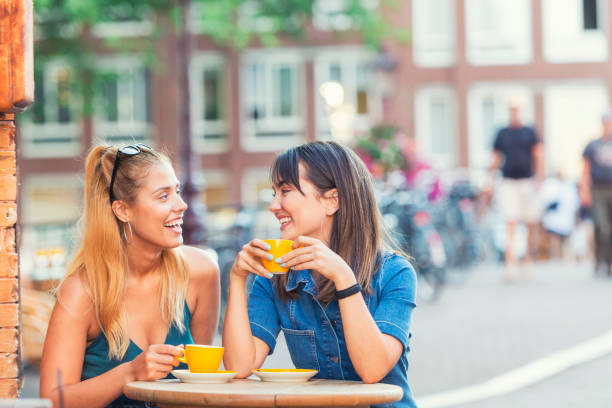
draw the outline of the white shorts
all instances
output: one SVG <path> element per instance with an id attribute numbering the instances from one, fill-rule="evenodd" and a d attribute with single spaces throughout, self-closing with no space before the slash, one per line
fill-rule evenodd
<path id="1" fill-rule="evenodd" d="M 541 215 L 541 208 L 540 201 L 536 193 L 535 183 L 533 179 L 529 178 L 517 179 L 503 178 L 498 190 L 497 201 L 499 209 L 506 221 L 513 222 L 538 223 Z"/>

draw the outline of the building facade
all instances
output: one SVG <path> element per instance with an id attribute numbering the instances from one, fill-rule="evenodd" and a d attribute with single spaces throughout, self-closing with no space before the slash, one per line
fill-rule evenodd
<path id="1" fill-rule="evenodd" d="M 383 12 L 393 25 L 411 29 L 410 43 L 389 42 L 383 49 L 395 61 L 394 68 L 381 73 L 377 62 L 381 56 L 364 46 L 356 36 L 336 34 L 352 26 L 342 14 L 343 0 L 318 1 L 307 42 L 285 41 L 277 48 L 252 47 L 239 52 L 218 47 L 200 33 L 197 20 L 190 22 L 194 45 L 190 68 L 192 140 L 201 168 L 196 177 L 203 191 L 202 199 L 212 208 L 229 203 L 257 203 L 268 192 L 268 167 L 277 151 L 309 140 L 328 140 L 344 131 L 345 140 L 379 123 L 395 124 L 417 140 L 421 153 L 440 169 L 466 168 L 476 173 L 488 167 L 495 130 L 507 123 L 509 100 L 520 101 L 524 123 L 535 125 L 544 143 L 547 168 L 551 171 L 562 169 L 571 177 L 578 176 L 582 147 L 600 132 L 599 118 L 612 97 L 612 4 L 607 0 L 406 0 Z M 180 143 L 177 137 L 179 100 L 176 90 L 176 39 L 170 34 L 161 40 L 156 51 L 164 67 L 146 67 L 140 55 L 101 55 L 98 63 L 109 71 L 96 104 L 102 108 L 92 119 L 80 120 L 79 106 L 70 88 L 70 68 L 60 60 L 48 64 L 36 78 L 36 103 L 27 119 L 21 120 L 19 142 L 24 246 L 39 254 L 27 260 L 62 274 L 63 254 L 44 249 L 70 246 L 66 239 L 80 212 L 83 159 L 92 143 L 122 144 L 140 141 L 165 150 L 176 159 Z M 94 26 L 94 36 L 146 36 L 153 27 L 144 20 Z M 342 110 L 332 106 L 321 92 L 321 85 L 331 80 L 342 84 L 344 96 Z"/>

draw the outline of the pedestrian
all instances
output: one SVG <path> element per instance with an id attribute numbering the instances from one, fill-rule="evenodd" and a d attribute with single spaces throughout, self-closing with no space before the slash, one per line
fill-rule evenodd
<path id="1" fill-rule="evenodd" d="M 168 157 L 144 145 L 133 145 L 120 148 L 95 146 L 86 158 L 85 179 L 85 206 L 82 220 L 84 228 L 80 246 L 56 292 L 57 298 L 49 323 L 43 351 L 40 379 L 40 396 L 52 400 L 55 407 L 145 407 L 145 403 L 128 399 L 122 393 L 124 384 L 136 380 L 148 381 L 163 378 L 179 364 L 175 357 L 183 354 L 180 345 L 191 343 L 211 343 L 218 323 L 219 297 L 219 278 L 217 265 L 202 250 L 183 245 L 182 220 L 187 206 L 180 196 L 180 186 Z"/>
<path id="2" fill-rule="evenodd" d="M 556 258 L 564 258 L 563 247 L 567 239 L 573 231 L 576 224 L 577 214 L 580 206 L 578 192 L 576 183 L 564 177 L 562 171 L 558 171 L 543 182 L 541 188 L 540 198 L 542 201 L 543 212 L 542 217 L 542 225 L 548 236 L 549 250 L 551 257 Z"/>
<path id="3" fill-rule="evenodd" d="M 609 109 L 602 117 L 602 123 L 603 131 L 602 136 L 588 143 L 583 153 L 583 171 L 580 186 L 581 203 L 586 207 L 591 207 L 591 211 L 595 230 L 595 273 L 602 271 L 612 277 L 612 156 L 612 109 Z"/>
<path id="4" fill-rule="evenodd" d="M 510 116 L 510 122 L 508 126 L 501 129 L 496 136 L 493 148 L 493 158 L 490 170 L 495 171 L 501 168 L 502 178 L 497 194 L 497 202 L 506 223 L 507 236 L 504 260 L 506 264 L 505 280 L 509 282 L 514 280 L 517 260 L 515 248 L 515 231 L 518 223 L 525 223 L 527 227 L 527 249 L 524 261 L 531 261 L 531 252 L 536 246 L 536 240 L 540 211 L 539 203 L 534 198 L 541 179 L 541 146 L 535 131 L 532 127 L 524 126 L 520 119 L 520 105 L 514 100 L 509 106 Z M 523 268 L 524 274 L 529 275 L 529 268 Z"/>
<path id="5" fill-rule="evenodd" d="M 374 195 L 371 176 L 364 164 L 352 151 L 333 142 L 313 142 L 289 149 L 276 158 L 270 173 L 275 194 L 269 208 L 280 223 L 281 238 L 293 240 L 293 251 L 275 260 L 290 269 L 289 273 L 273 276 L 261 265 L 261 259 L 270 258 L 267 244 L 258 238 L 245 245 L 235 261 L 230 277 L 230 290 L 223 332 L 224 362 L 226 369 L 238 371 L 238 377 L 246 377 L 262 365 L 266 356 L 274 351 L 278 334 L 282 329 L 294 365 L 298 368 L 316 369 L 318 378 L 390 383 L 403 387 L 403 397 L 395 407 L 415 407 L 407 377 L 411 314 L 415 304 L 415 272 L 407 258 L 390 250 Z M 247 301 L 245 282 L 250 272 L 257 275 Z"/>

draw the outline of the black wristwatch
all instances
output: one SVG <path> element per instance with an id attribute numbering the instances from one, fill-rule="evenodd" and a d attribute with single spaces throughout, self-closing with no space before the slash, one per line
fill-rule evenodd
<path id="1" fill-rule="evenodd" d="M 355 284 L 345 289 L 338 291 L 336 291 L 334 296 L 336 300 L 339 300 L 345 298 L 362 291 L 362 286 L 358 283 Z"/>

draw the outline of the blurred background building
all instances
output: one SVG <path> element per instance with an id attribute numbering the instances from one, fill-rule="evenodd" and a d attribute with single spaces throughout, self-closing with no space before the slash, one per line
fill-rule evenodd
<path id="1" fill-rule="evenodd" d="M 210 209 L 229 204 L 256 204 L 268 187 L 268 167 L 277 152 L 306 141 L 336 138 L 348 142 L 378 124 L 394 124 L 416 140 L 422 154 L 439 169 L 467 168 L 474 176 L 488 167 L 495 130 L 507 123 L 509 100 L 520 101 L 524 123 L 534 124 L 544 142 L 546 165 L 550 171 L 562 168 L 570 178 L 579 176 L 581 152 L 587 142 L 600 134 L 600 116 L 612 97 L 612 8 L 608 0 L 408 0 L 397 2 L 397 8 L 384 8 L 377 0 L 364 2 L 365 7 L 377 8 L 391 24 L 411 30 L 410 42 L 385 41 L 379 52 L 367 47 L 359 37 L 351 34 L 351 22 L 343 12 L 346 0 L 322 0 L 315 2 L 309 40 L 285 39 L 276 47 L 252 46 L 239 50 L 219 46 L 201 32 L 200 21 L 194 18 L 188 26 L 194 43 L 189 69 L 192 146 L 201 166 L 194 177 L 201 190 L 201 198 Z M 135 141 L 166 150 L 174 159 L 178 159 L 181 139 L 177 137 L 180 101 L 176 83 L 177 55 L 174 34 L 168 31 L 156 43 L 154 51 L 164 66 L 149 66 L 138 53 L 100 51 L 96 65 L 108 73 L 93 100 L 101 109 L 90 119 L 83 119 L 81 107 L 71 85 L 71 63 L 60 58 L 40 66 L 36 76 L 36 105 L 20 120 L 18 143 L 20 178 L 22 271 L 43 277 L 61 277 L 72 242 L 81 205 L 83 157 L 93 143 L 128 144 Z M 108 37 L 127 42 L 155 34 L 156 26 L 144 16 L 130 16 L 90 27 L 93 40 L 101 41 Z M 343 96 L 337 104 L 320 86 L 331 81 L 339 82 Z M 253 18 L 248 24 L 266 24 Z"/>

